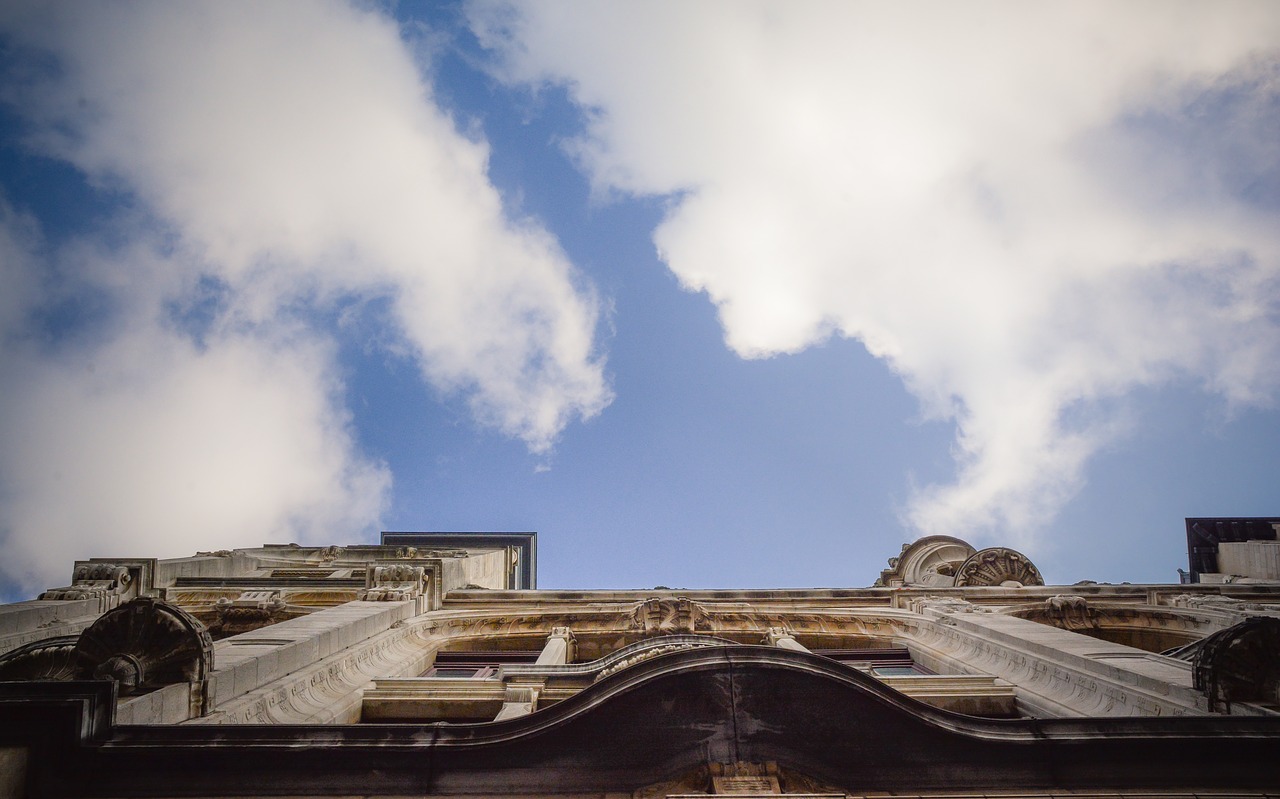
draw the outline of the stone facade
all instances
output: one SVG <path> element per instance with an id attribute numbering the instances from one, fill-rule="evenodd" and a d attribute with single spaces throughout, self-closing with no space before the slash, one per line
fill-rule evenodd
<path id="1" fill-rule="evenodd" d="M 77 562 L 70 585 L 0 609 L 0 784 L 6 796 L 472 795 L 657 797 L 704 795 L 874 796 L 1133 796 L 1280 796 L 1280 582 L 1270 576 L 1266 542 L 1230 540 L 1214 561 L 1257 574 L 1190 584 L 1048 586 L 1028 556 L 1005 546 L 977 549 L 960 539 L 934 535 L 904 546 L 871 588 L 808 590 L 552 591 L 536 589 L 536 536 L 530 533 L 390 533 L 377 545 L 314 547 L 271 545 L 170 560 Z"/>

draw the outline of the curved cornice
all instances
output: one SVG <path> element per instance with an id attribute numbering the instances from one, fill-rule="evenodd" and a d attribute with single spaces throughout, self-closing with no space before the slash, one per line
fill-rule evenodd
<path id="1" fill-rule="evenodd" d="M 303 726 L 186 726 L 116 728 L 101 744 L 80 748 L 38 776 L 50 794 L 260 795 L 264 784 L 284 793 L 509 793 L 630 791 L 710 763 L 773 762 L 848 790 L 941 790 L 1214 786 L 1218 788 L 1274 787 L 1274 763 L 1280 754 L 1280 719 L 1228 717 L 1020 720 L 978 719 L 935 709 L 897 693 L 872 678 L 826 658 L 779 648 L 740 645 L 683 650 L 657 656 L 611 675 L 573 697 L 536 714 L 483 724 Z"/>

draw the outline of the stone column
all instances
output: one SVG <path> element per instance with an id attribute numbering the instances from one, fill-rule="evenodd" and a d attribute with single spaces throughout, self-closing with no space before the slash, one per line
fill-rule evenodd
<path id="1" fill-rule="evenodd" d="M 522 678 L 517 681 L 508 682 L 505 688 L 504 703 L 494 720 L 501 720 L 531 713 L 535 710 L 539 694 L 546 680 Z M 575 639 L 569 627 L 554 627 L 547 639 L 543 649 L 535 662 L 536 665 L 565 665 L 573 660 Z"/>
<path id="2" fill-rule="evenodd" d="M 772 627 L 767 630 L 762 643 L 769 645 L 801 652 L 810 652 L 807 648 L 798 642 L 791 631 L 782 627 Z"/>

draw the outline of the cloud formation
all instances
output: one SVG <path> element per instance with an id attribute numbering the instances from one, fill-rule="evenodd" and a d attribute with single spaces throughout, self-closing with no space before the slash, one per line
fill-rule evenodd
<path id="1" fill-rule="evenodd" d="M 11 49 L 3 96 L 30 126 L 27 147 L 75 166 L 100 192 L 128 202 L 101 232 L 70 242 L 40 240 L 39 223 L 5 207 L 0 243 L 5 248 L 0 377 L 6 388 L 0 423 L 0 530 L 8 553 L 0 577 L 31 589 L 50 585 L 91 539 L 105 553 L 189 554 L 193 547 L 241 545 L 275 539 L 348 540 L 376 523 L 391 487 L 388 469 L 360 452 L 353 438 L 327 319 L 352 302 L 387 308 L 391 345 L 415 359 L 431 386 L 466 398 L 478 420 L 545 453 L 568 422 L 597 414 L 611 398 L 593 342 L 598 306 L 550 235 L 532 221 L 509 218 L 486 175 L 488 148 L 462 135 L 436 103 L 397 27 L 379 13 L 338 3 L 155 3 L 97 5 L 11 4 L 0 14 L 0 31 Z"/>
<path id="2" fill-rule="evenodd" d="M 480 0 L 468 6 L 472 28 L 498 56 L 497 75 L 514 84 L 564 87 L 586 114 L 586 131 L 570 148 L 599 191 L 672 197 L 668 214 L 653 236 L 661 257 L 687 289 L 706 292 L 717 307 L 728 347 L 748 359 L 795 352 L 833 335 L 857 338 L 901 376 L 929 418 L 955 421 L 957 475 L 953 484 L 921 487 L 906 510 L 909 523 L 924 532 L 1019 539 L 1044 526 L 1081 485 L 1089 456 L 1124 432 L 1125 420 L 1107 409 L 1135 388 L 1191 380 L 1235 405 L 1273 402 L 1280 378 L 1280 239 L 1274 226 L 1280 193 L 1280 59 L 1280 11 L 1267 2 L 1079 4 L 949 3 L 517 3 Z"/>

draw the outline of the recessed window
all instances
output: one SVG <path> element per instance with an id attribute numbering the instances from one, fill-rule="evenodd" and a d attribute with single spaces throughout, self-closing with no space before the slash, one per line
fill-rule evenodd
<path id="1" fill-rule="evenodd" d="M 908 650 L 902 647 L 895 648 L 851 649 L 826 649 L 812 650 L 817 654 L 836 660 L 850 667 L 879 676 L 908 676 L 933 674 L 933 672 L 914 662 Z"/>
<path id="2" fill-rule="evenodd" d="M 460 679 L 484 679 L 495 676 L 500 666 L 504 664 L 530 664 L 535 662 L 539 653 L 535 651 L 443 651 L 437 653 L 432 667 L 421 676 L 431 678 Z"/>

